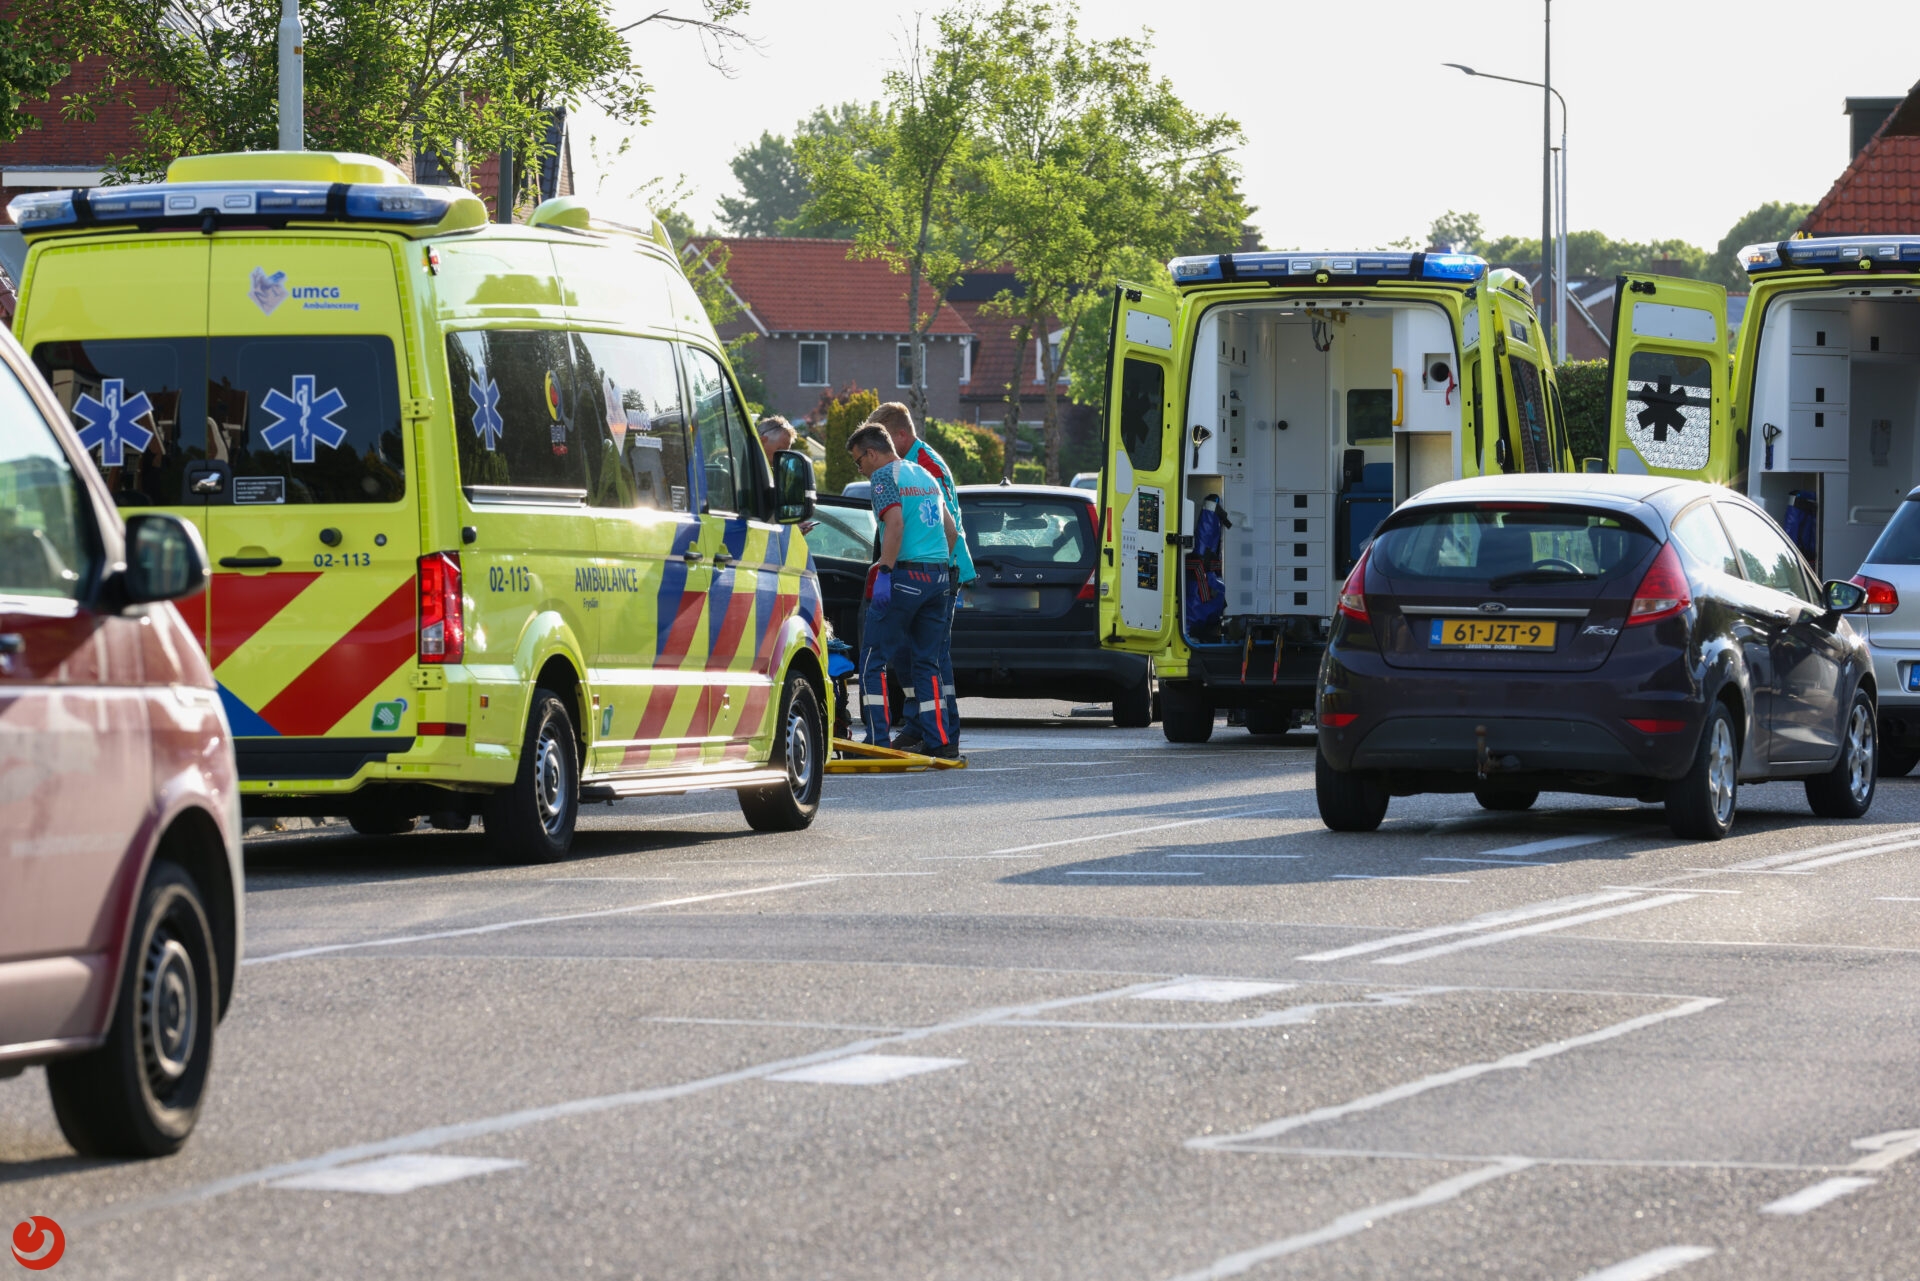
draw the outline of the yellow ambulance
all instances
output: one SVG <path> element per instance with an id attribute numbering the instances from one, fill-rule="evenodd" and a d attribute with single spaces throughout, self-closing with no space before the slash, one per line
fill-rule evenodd
<path id="1" fill-rule="evenodd" d="M 465 828 L 477 814 L 502 857 L 537 862 L 567 853 L 581 803 L 709 788 L 732 788 L 755 829 L 802 829 L 817 813 L 830 734 L 820 590 L 798 525 L 812 515 L 812 464 L 799 452 L 764 457 L 713 329 L 657 220 L 637 228 L 596 216 L 586 199 L 547 200 L 523 226 L 492 224 L 481 201 L 465 189 L 412 185 L 387 162 L 347 153 L 255 153 L 179 159 L 161 184 L 19 196 L 8 208 L 30 242 L 15 330 L 62 400 L 122 507 L 173 511 L 198 525 L 216 568 L 207 594 L 182 606 L 204 639 L 235 736 L 247 814 L 345 816 L 364 834 L 408 831 L 423 814 L 437 827 Z"/>
<path id="2" fill-rule="evenodd" d="M 1282 732 L 1314 706 L 1317 673 L 1340 587 L 1378 523 L 1401 501 L 1440 481 L 1489 473 L 1565 471 L 1573 468 L 1550 359 L 1524 278 L 1465 253 L 1260 253 L 1184 257 L 1171 262 L 1172 289 L 1124 283 L 1116 292 L 1110 341 L 1106 465 L 1101 474 L 1102 544 L 1099 568 L 1099 624 L 1104 646 L 1152 656 L 1164 735 L 1174 742 L 1206 741 L 1219 708 L 1244 708 L 1251 732 Z"/>

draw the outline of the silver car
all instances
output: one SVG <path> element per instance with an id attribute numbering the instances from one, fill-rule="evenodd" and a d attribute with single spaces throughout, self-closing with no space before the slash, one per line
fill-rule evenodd
<path id="1" fill-rule="evenodd" d="M 1867 590 L 1867 604 L 1851 618 L 1855 628 L 1865 634 L 1871 651 L 1877 687 L 1881 737 L 1880 776 L 1904 777 L 1920 762 L 1920 488 L 1913 489 L 1897 510 L 1852 580 Z"/>

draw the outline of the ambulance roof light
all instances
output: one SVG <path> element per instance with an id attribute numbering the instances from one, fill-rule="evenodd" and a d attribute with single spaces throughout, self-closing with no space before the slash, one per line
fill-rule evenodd
<path id="1" fill-rule="evenodd" d="M 424 231 L 476 226 L 486 221 L 484 205 L 470 192 L 460 188 L 394 184 L 229 181 L 176 183 L 32 193 L 14 198 L 7 210 L 25 235 L 90 225 L 141 224 L 204 225 L 209 216 L 246 223 L 258 220 L 343 221 L 385 223 Z"/>
<path id="2" fill-rule="evenodd" d="M 1479 279 L 1488 270 L 1485 260 L 1473 255 L 1449 253 L 1418 254 L 1403 252 L 1260 252 L 1194 256 L 1173 259 L 1168 266 L 1177 286 L 1239 280 L 1295 279 L 1307 283 L 1321 283 L 1321 278 L 1418 278 L 1427 280 L 1471 282 Z"/>
<path id="3" fill-rule="evenodd" d="M 1739 263 L 1749 275 L 1781 270 L 1816 268 L 1840 270 L 1868 270 L 1881 265 L 1920 264 L 1920 238 L 1889 235 L 1871 235 L 1852 237 L 1814 237 L 1751 245 L 1744 248 L 1738 254 Z"/>

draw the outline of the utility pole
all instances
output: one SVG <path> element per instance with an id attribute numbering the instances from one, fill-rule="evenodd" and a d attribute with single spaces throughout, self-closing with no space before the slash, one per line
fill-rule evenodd
<path id="1" fill-rule="evenodd" d="M 304 37 L 299 15 L 298 0 L 282 0 L 278 39 L 279 117 L 278 126 L 278 149 L 282 151 L 299 151 L 304 149 L 303 94 Z"/>
<path id="2" fill-rule="evenodd" d="M 1543 89 L 1543 162 L 1541 260 L 1541 299 L 1538 311 L 1546 319 L 1547 339 L 1541 344 L 1543 355 L 1550 359 L 1553 351 L 1552 332 L 1555 328 L 1554 207 L 1554 159 L 1551 124 L 1553 100 L 1551 84 L 1551 0 L 1545 0 L 1545 43 Z"/>
<path id="3" fill-rule="evenodd" d="M 514 220 L 514 207 L 517 202 L 514 168 L 514 152 L 510 142 L 502 147 L 499 159 L 499 189 L 496 204 L 496 223 L 511 224 Z M 504 34 L 504 54 L 510 77 L 514 59 L 514 53 L 512 32 L 510 28 Z"/>

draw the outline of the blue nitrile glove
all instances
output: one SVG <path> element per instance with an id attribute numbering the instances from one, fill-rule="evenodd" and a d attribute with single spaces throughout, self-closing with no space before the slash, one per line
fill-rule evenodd
<path id="1" fill-rule="evenodd" d="M 891 572 L 887 567 L 880 567 L 874 580 L 871 599 L 874 606 L 881 609 L 886 608 L 891 599 Z"/>

